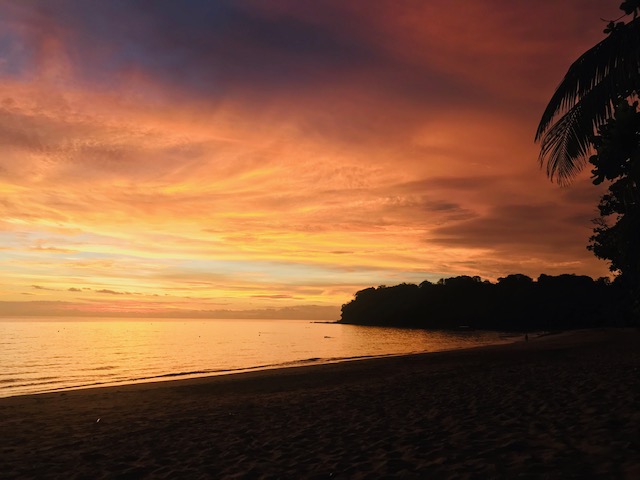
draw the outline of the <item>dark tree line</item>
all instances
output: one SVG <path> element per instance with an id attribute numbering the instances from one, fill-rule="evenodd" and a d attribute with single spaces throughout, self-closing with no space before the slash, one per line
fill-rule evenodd
<path id="1" fill-rule="evenodd" d="M 497 283 L 482 281 L 480 277 L 461 276 L 439 280 L 436 284 L 426 281 L 418 285 L 406 283 L 388 287 L 368 288 L 357 292 L 353 300 L 342 306 L 341 323 L 351 324 L 436 329 L 454 329 L 465 328 L 506 331 L 552 330 L 628 325 L 634 321 L 623 305 L 624 290 L 616 283 L 612 283 L 606 278 L 595 280 L 588 276 L 564 275 L 554 276 L 542 275 L 535 281 L 526 275 L 515 274 L 499 279 Z"/>
<path id="2" fill-rule="evenodd" d="M 637 101 L 631 104 L 625 100 L 618 105 L 614 116 L 604 125 L 599 128 L 598 135 L 593 138 L 596 152 L 590 159 L 590 163 L 595 167 L 592 171 L 594 184 L 610 181 L 607 193 L 602 197 L 598 207 L 601 217 L 596 220 L 596 224 L 589 248 L 598 257 L 610 261 L 610 270 L 617 274 L 617 280 L 627 291 L 627 300 L 636 314 L 640 316 L 640 114 Z"/>
<path id="3" fill-rule="evenodd" d="M 595 167 L 592 172 L 595 185 L 605 182 L 610 186 L 598 205 L 600 213 L 588 248 L 599 258 L 610 261 L 610 270 L 617 276 L 620 288 L 626 291 L 624 302 L 632 308 L 636 316 L 640 316 L 640 114 L 637 101 L 640 94 L 640 0 L 626 0 L 618 7 L 624 12 L 620 18 L 609 21 L 604 31 L 606 37 L 579 57 L 571 66 L 550 100 L 541 118 L 535 138 L 541 142 L 540 162 L 546 165 L 547 174 L 561 183 L 567 183 L 581 171 L 587 160 Z"/>

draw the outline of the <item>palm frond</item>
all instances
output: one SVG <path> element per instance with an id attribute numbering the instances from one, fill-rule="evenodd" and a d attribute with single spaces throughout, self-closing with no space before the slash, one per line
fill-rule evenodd
<path id="1" fill-rule="evenodd" d="M 633 91 L 640 87 L 640 18 L 633 20 L 616 30 L 606 38 L 579 57 L 571 66 L 549 102 L 541 118 L 535 137 L 537 141 L 543 136 L 558 115 L 569 110 L 585 95 L 602 82 L 606 80 L 610 86 L 612 96 L 627 96 Z M 607 99 L 608 103 L 617 99 L 611 97 Z"/>
<path id="2" fill-rule="evenodd" d="M 562 184 L 566 184 L 584 167 L 595 130 L 610 118 L 618 101 L 640 91 L 640 17 L 621 27 L 604 40 L 581 56 L 570 68 L 548 104 L 536 132 L 536 141 L 542 140 L 539 159 L 542 164 L 547 163 L 547 175 Z"/>
<path id="3" fill-rule="evenodd" d="M 547 131 L 542 140 L 540 158 L 541 165 L 546 160 L 546 172 L 550 179 L 556 180 L 563 185 L 586 165 L 586 157 L 589 152 L 590 144 L 586 139 L 590 138 L 587 132 L 592 130 L 591 121 L 584 115 L 580 105 L 576 105 L 564 115 Z"/>
<path id="4" fill-rule="evenodd" d="M 609 80 L 605 79 L 586 94 L 547 131 L 542 138 L 539 160 L 542 164 L 546 161 L 547 165 L 546 172 L 552 180 L 556 179 L 562 184 L 568 183 L 584 166 L 591 151 L 591 142 L 596 129 L 612 116 L 616 105 L 608 99 L 608 93 L 610 89 Z"/>

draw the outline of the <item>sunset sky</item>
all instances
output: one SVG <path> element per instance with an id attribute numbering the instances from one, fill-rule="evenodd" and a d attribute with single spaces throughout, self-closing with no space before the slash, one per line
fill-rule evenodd
<path id="1" fill-rule="evenodd" d="M 0 0 L 0 316 L 121 314 L 273 316 L 338 319 L 339 307 L 363 287 L 473 274 L 492 280 L 510 273 L 608 275 L 607 265 L 586 250 L 601 189 L 591 185 L 588 168 L 569 188 L 551 183 L 537 164 L 539 145 L 532 142 L 543 108 L 572 61 L 603 37 L 604 19 L 619 17 L 618 0 L 527 1 L 377 0 L 135 1 Z"/>

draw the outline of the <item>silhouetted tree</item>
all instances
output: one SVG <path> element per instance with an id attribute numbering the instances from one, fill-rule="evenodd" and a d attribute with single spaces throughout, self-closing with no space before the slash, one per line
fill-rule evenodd
<path id="1" fill-rule="evenodd" d="M 625 289 L 636 313 L 640 318 L 640 225 L 639 198 L 640 180 L 638 150 L 640 127 L 637 102 L 629 103 L 629 99 L 638 98 L 640 88 L 640 0 L 626 0 L 619 6 L 625 12 L 618 20 L 610 21 L 604 31 L 608 36 L 581 56 L 570 68 L 545 109 L 536 133 L 536 141 L 541 140 L 540 162 L 545 163 L 548 176 L 566 184 L 583 168 L 587 156 L 594 147 L 597 153 L 588 160 L 596 167 L 592 171 L 595 185 L 606 180 L 612 182 L 607 193 L 602 198 L 599 205 L 600 215 L 588 247 L 597 257 L 611 261 L 611 270 L 620 276 L 617 280 Z M 628 22 L 618 21 L 626 16 L 633 16 Z"/>
<path id="2" fill-rule="evenodd" d="M 608 119 L 612 117 L 615 107 L 620 101 L 638 93 L 640 86 L 640 20 L 637 16 L 640 10 L 640 0 L 624 1 L 620 7 L 625 13 L 621 18 L 632 15 L 632 19 L 626 23 L 615 21 L 610 22 L 604 32 L 608 34 L 606 38 L 578 58 L 571 66 L 549 102 L 541 118 L 536 134 L 536 141 L 541 140 L 540 162 L 546 164 L 546 170 L 549 177 L 563 183 L 568 182 L 583 168 L 590 150 L 595 129 L 605 124 Z"/>
<path id="3" fill-rule="evenodd" d="M 502 286 L 511 286 L 515 287 L 522 286 L 529 286 L 533 283 L 533 279 L 531 277 L 521 274 L 511 274 L 505 277 L 498 278 L 498 284 Z"/>
<path id="4" fill-rule="evenodd" d="M 640 315 L 640 114 L 637 109 L 638 101 L 631 104 L 625 100 L 619 104 L 613 118 L 599 128 L 599 135 L 593 140 L 597 153 L 589 159 L 594 166 L 593 173 L 594 183 L 611 182 L 607 192 L 602 198 L 599 205 L 600 217 L 588 247 L 597 257 L 611 261 L 610 269 L 618 275 L 617 281 L 626 289 L 634 311 Z"/>
<path id="5" fill-rule="evenodd" d="M 518 331 L 544 330 L 591 327 L 625 321 L 624 315 L 615 310 L 619 304 L 619 282 L 613 283 L 600 279 L 596 281 L 586 276 L 567 275 L 551 276 L 542 274 L 536 281 L 525 275 L 515 274 L 500 279 L 497 284 L 482 280 L 478 277 L 463 276 L 441 279 L 437 283 L 423 282 L 419 286 L 408 284 L 386 287 L 370 288 L 357 292 L 354 299 L 342 307 L 341 323 L 435 329 L 456 329 L 462 326 L 478 329 Z"/>

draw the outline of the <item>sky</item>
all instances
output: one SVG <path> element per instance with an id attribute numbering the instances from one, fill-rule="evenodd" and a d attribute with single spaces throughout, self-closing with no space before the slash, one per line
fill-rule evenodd
<path id="1" fill-rule="evenodd" d="M 534 134 L 544 107 L 572 61 L 603 38 L 604 19 L 619 17 L 618 2 L 606 0 L 529 1 L 387 0 L 187 0 L 113 0 L 102 2 L 76 0 L 0 1 L 0 318 L 28 315 L 150 315 L 338 319 L 340 306 L 362 288 L 474 274 L 493 281 L 510 273 L 608 275 L 608 265 L 586 250 L 603 187 L 592 186 L 588 169 L 568 186 L 555 185 L 540 168 Z"/>

